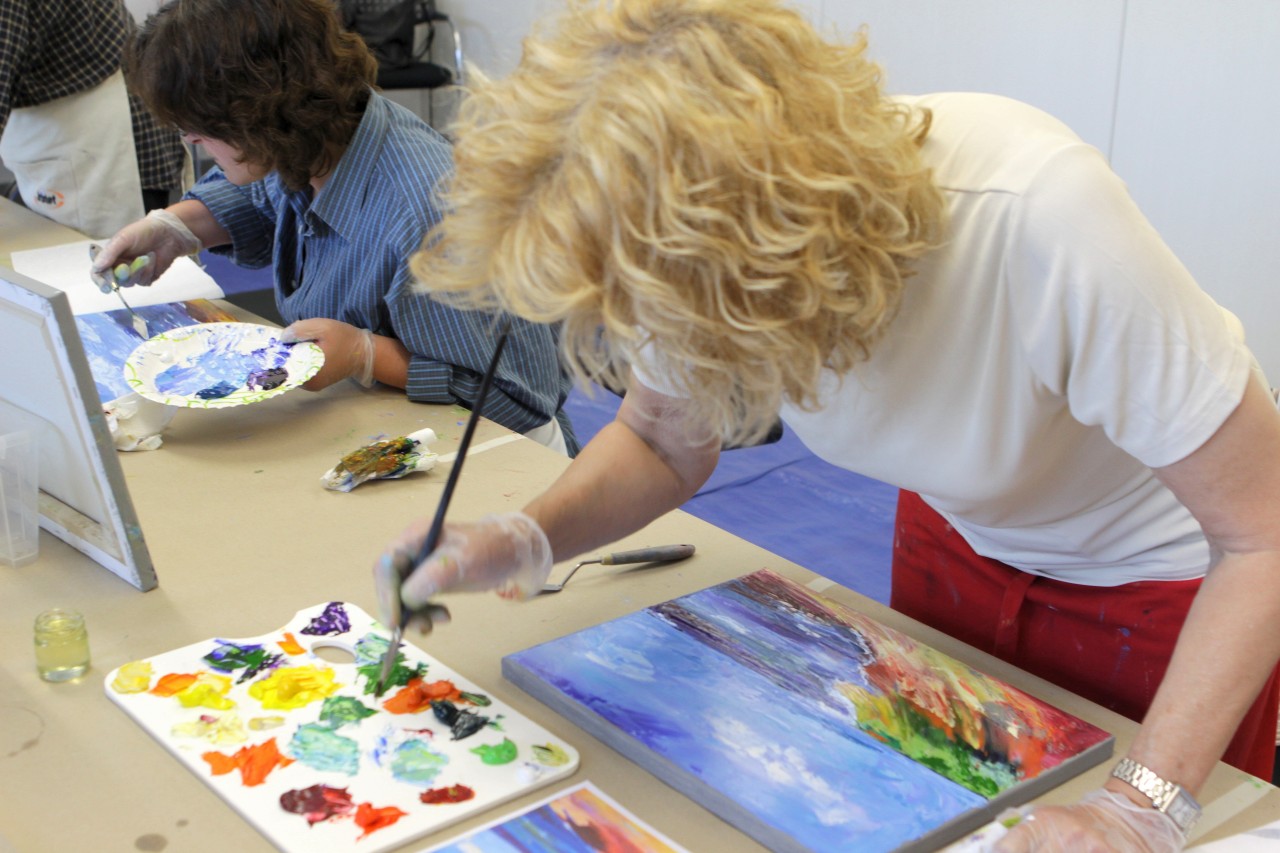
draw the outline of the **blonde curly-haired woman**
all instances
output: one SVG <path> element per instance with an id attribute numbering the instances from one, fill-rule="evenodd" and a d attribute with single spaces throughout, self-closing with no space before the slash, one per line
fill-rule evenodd
<path id="1" fill-rule="evenodd" d="M 1220 756 L 1266 779 L 1274 753 L 1280 606 L 1280 419 L 1234 319 L 1201 290 L 1147 222 L 1101 155 L 1055 119 L 1021 103 L 979 93 L 886 98 L 861 37 L 846 45 L 823 40 L 799 15 L 769 0 L 616 0 L 572 3 L 556 26 L 527 40 L 521 65 L 507 80 L 475 82 L 460 116 L 448 219 L 415 263 L 417 275 L 457 304 L 494 306 L 540 322 L 563 322 L 562 352 L 577 373 L 629 388 L 616 418 L 526 510 L 448 529 L 435 556 L 410 566 L 426 521 L 411 526 L 375 569 L 382 597 L 420 604 L 440 590 L 496 588 L 511 596 L 532 593 L 556 562 L 620 538 L 691 497 L 715 467 L 721 443 L 758 437 L 778 415 L 822 459 L 901 487 L 892 606 L 1145 723 L 1114 779 L 1073 807 L 1039 809 L 1003 842 L 1005 849 L 1080 848 L 1090 839 L 1111 849 L 1180 850 L 1197 807 L 1192 798 Z M 1150 778 L 1181 786 L 1180 811 L 1153 808 Z"/>

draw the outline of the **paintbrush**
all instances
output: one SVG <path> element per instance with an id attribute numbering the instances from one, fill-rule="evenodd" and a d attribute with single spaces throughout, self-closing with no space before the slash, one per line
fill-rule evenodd
<path id="1" fill-rule="evenodd" d="M 442 529 L 444 517 L 448 508 L 486 397 L 509 332 L 509 326 L 505 324 L 498 336 L 494 352 L 484 375 L 457 451 L 456 460 L 449 473 L 430 528 L 422 547 L 409 566 L 409 571 L 427 559 L 436 548 Z M 396 663 L 404 629 L 406 608 L 401 598 L 396 614 L 389 645 L 384 657 L 375 691 L 375 699 L 381 699 Z"/>

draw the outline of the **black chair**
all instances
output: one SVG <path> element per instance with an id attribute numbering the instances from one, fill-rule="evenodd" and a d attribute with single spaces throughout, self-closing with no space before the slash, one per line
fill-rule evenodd
<path id="1" fill-rule="evenodd" d="M 341 7 L 345 27 L 361 35 L 378 60 L 377 86 L 385 90 L 436 89 L 463 82 L 464 64 L 461 37 L 451 19 L 437 8 L 435 0 L 342 0 Z M 438 26 L 448 26 L 452 50 L 452 68 L 434 62 L 432 52 Z M 433 98 L 428 97 L 428 122 L 433 120 Z M 427 29 L 421 39 L 418 35 L 420 25 Z"/>

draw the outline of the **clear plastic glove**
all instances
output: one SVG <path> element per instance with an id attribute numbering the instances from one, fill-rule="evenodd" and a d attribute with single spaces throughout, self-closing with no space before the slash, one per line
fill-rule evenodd
<path id="1" fill-rule="evenodd" d="M 552 549 L 544 532 L 535 520 L 521 512 L 487 515 L 475 523 L 445 524 L 438 546 L 428 559 L 415 567 L 413 562 L 424 543 L 430 528 L 430 519 L 422 519 L 410 526 L 384 554 L 374 568 L 380 619 L 387 625 L 397 618 L 400 600 L 411 612 L 424 608 L 432 596 L 445 591 L 475 591 L 496 590 L 501 597 L 512 599 L 533 597 L 541 590 L 552 568 Z"/>
<path id="2" fill-rule="evenodd" d="M 300 387 L 316 392 L 349 377 L 364 387 L 372 387 L 375 351 L 374 337 L 371 332 L 340 321 L 318 318 L 298 321 L 285 328 L 279 338 L 283 342 L 313 341 L 324 351 L 324 363 L 318 373 Z"/>
<path id="3" fill-rule="evenodd" d="M 992 848 L 997 853 L 1023 853 L 1027 851 L 1060 851 L 1076 853 L 1178 853 L 1185 846 L 1185 838 L 1171 818 L 1153 808 L 1140 805 L 1122 794 L 1101 788 L 1088 794 L 1078 803 L 1068 806 L 1028 806 L 1002 813 L 996 820 L 1002 821 L 1019 814 L 1022 819 Z"/>
<path id="4" fill-rule="evenodd" d="M 119 231 L 100 250 L 93 253 L 91 275 L 99 284 L 114 277 L 119 286 L 149 285 L 167 270 L 178 257 L 198 253 L 203 247 L 201 242 L 175 214 L 163 209 L 157 209 Z M 151 257 L 150 262 L 140 263 L 141 258 Z M 118 270 L 125 273 L 124 278 L 116 274 Z"/>

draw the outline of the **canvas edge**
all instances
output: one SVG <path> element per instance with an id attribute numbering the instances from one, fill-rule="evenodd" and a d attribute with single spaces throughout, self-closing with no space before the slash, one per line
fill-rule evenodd
<path id="1" fill-rule="evenodd" d="M 990 822 L 1006 809 L 1022 805 L 1107 760 L 1114 753 L 1115 737 L 1109 737 L 1034 778 L 1009 788 L 989 800 L 985 805 L 953 818 L 921 837 L 895 849 L 894 853 L 925 853 L 955 842 Z"/>

